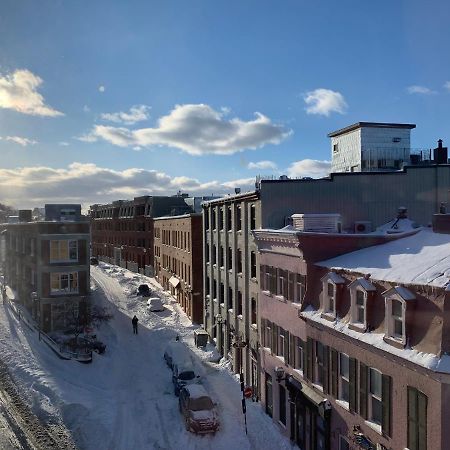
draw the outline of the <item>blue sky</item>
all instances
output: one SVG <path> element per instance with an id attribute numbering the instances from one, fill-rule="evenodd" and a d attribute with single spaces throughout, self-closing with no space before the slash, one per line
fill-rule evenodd
<path id="1" fill-rule="evenodd" d="M 236 185 L 248 186 L 255 174 L 323 175 L 330 157 L 329 132 L 357 121 L 415 122 L 418 128 L 412 131 L 412 147 L 429 148 L 441 137 L 446 142 L 450 109 L 450 7 L 447 1 L 395 1 L 364 2 L 348 1 L 157 1 L 65 1 L 1 0 L 0 11 L 0 199 L 22 207 L 65 199 L 86 204 L 147 193 L 172 193 L 181 188 L 193 194 L 226 192 Z"/>

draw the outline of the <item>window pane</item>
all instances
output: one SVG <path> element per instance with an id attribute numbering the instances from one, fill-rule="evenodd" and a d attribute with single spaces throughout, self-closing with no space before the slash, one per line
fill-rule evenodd
<path id="1" fill-rule="evenodd" d="M 382 420 L 382 404 L 380 400 L 379 400 L 374 397 L 372 397 L 372 415 L 371 420 L 376 423 L 381 424 Z"/>
<path id="2" fill-rule="evenodd" d="M 381 390 L 382 378 L 381 373 L 374 369 L 370 369 L 370 392 L 375 395 L 381 398 L 381 394 L 382 388 Z"/>
<path id="3" fill-rule="evenodd" d="M 364 305 L 364 293 L 362 291 L 358 290 L 356 292 L 356 303 L 359 305 Z"/>
<path id="4" fill-rule="evenodd" d="M 341 375 L 348 379 L 349 377 L 349 360 L 348 356 L 344 354 L 340 354 L 340 375 Z"/>
<path id="5" fill-rule="evenodd" d="M 403 324 L 401 320 L 396 319 L 395 321 L 394 319 L 394 334 L 400 336 L 404 335 L 403 334 Z"/>
<path id="6" fill-rule="evenodd" d="M 402 303 L 396 300 L 392 300 L 392 314 L 393 316 L 402 317 Z"/>
<path id="7" fill-rule="evenodd" d="M 332 283 L 328 283 L 327 288 L 328 296 L 332 297 L 333 295 L 334 297 L 334 285 Z"/>
<path id="8" fill-rule="evenodd" d="M 357 310 L 357 321 L 361 323 L 364 323 L 365 319 L 364 314 L 364 308 L 360 307 Z"/>

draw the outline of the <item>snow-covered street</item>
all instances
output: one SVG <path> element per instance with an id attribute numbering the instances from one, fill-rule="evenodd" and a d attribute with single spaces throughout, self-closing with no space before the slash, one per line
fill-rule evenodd
<path id="1" fill-rule="evenodd" d="M 143 449 L 254 449 L 292 448 L 290 442 L 280 434 L 258 404 L 247 402 L 248 436 L 245 435 L 239 384 L 225 366 L 208 362 L 209 353 L 193 348 L 193 326 L 181 309 L 167 295 L 165 313 L 149 313 L 144 300 L 134 295 L 136 287 L 143 282 L 160 289 L 153 280 L 117 267 L 102 264 L 92 269 L 93 300 L 110 308 L 115 317 L 97 332 L 99 339 L 106 343 L 107 349 L 104 355 L 95 354 L 93 363 L 86 365 L 73 361 L 60 360 L 47 346 L 39 342 L 37 334 L 19 323 L 6 306 L 0 307 L 0 348 L 3 360 L 7 365 L 33 411 L 45 420 L 53 422 L 63 421 L 67 425 L 80 449 L 130 450 Z M 178 334 L 192 348 L 196 367 L 204 386 L 218 406 L 221 428 L 216 435 L 197 436 L 186 431 L 178 407 L 178 399 L 173 392 L 171 373 L 163 358 L 164 346 Z M 139 319 L 139 334 L 133 336 L 131 318 L 135 313 Z"/>

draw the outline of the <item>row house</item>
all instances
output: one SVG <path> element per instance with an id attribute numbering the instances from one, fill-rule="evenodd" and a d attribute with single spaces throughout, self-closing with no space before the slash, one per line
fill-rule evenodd
<path id="1" fill-rule="evenodd" d="M 254 232 L 260 252 L 261 290 L 261 352 L 262 403 L 265 410 L 288 436 L 302 449 L 358 449 L 363 448 L 419 450 L 445 448 L 445 424 L 443 420 L 449 412 L 448 399 L 450 394 L 449 319 L 446 304 L 450 301 L 448 271 L 450 267 L 450 235 L 417 228 L 403 213 L 373 234 L 359 235 L 309 231 L 288 227 L 281 230 L 262 230 Z M 450 230 L 448 215 L 437 215 L 435 230 Z"/>
<path id="2" fill-rule="evenodd" d="M 16 298 L 32 315 L 38 322 L 43 331 L 47 332 L 66 329 L 73 320 L 85 311 L 89 304 L 90 280 L 89 250 L 90 242 L 89 221 L 81 217 L 81 205 L 45 205 L 45 220 L 31 223 L 31 211 L 21 211 L 21 221 L 17 223 L 0 225 L 5 245 L 5 281 L 16 293 Z"/>
<path id="3" fill-rule="evenodd" d="M 368 233 L 389 220 L 398 205 L 404 205 L 421 225 L 427 224 L 442 202 L 446 202 L 450 185 L 450 165 L 446 164 L 443 158 L 430 159 L 429 164 L 408 166 L 400 170 L 385 172 L 351 172 L 333 173 L 321 179 L 293 179 L 283 176 L 278 179 L 257 179 L 254 191 L 242 193 L 237 189 L 236 194 L 205 202 L 203 206 L 204 286 L 204 326 L 217 345 L 219 352 L 231 361 L 234 371 L 243 373 L 246 384 L 253 387 L 257 399 L 261 392 L 259 380 L 259 356 L 260 334 L 258 329 L 260 284 L 259 273 L 256 269 L 260 264 L 256 243 L 251 231 L 255 229 L 280 229 L 290 223 L 292 215 L 299 211 L 310 214 L 338 211 L 341 215 L 340 230 L 347 233 Z M 348 151 L 347 147 L 339 150 L 341 156 Z M 443 152 L 438 148 L 438 156 Z"/>
<path id="4" fill-rule="evenodd" d="M 202 217 L 200 213 L 193 213 L 176 216 L 154 218 L 154 234 L 155 276 L 162 286 L 174 296 L 192 321 L 196 323 L 201 323 L 203 319 L 203 278 L 202 274 L 203 264 L 202 233 Z"/>
<path id="5" fill-rule="evenodd" d="M 176 196 L 148 196 L 136 197 L 132 200 L 120 200 L 104 205 L 91 205 L 90 210 L 92 241 L 92 255 L 96 257 L 105 257 L 117 265 L 133 265 L 138 269 L 150 268 L 152 270 L 154 266 L 154 217 L 181 214 L 191 212 L 191 206 L 187 204 L 183 195 Z"/>

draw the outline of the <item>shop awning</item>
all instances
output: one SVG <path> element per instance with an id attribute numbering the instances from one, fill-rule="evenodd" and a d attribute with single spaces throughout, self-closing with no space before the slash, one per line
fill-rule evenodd
<path id="1" fill-rule="evenodd" d="M 179 285 L 180 281 L 179 279 L 173 276 L 169 279 L 169 283 L 175 288 Z"/>
<path id="2" fill-rule="evenodd" d="M 321 404 L 325 401 L 326 401 L 326 398 L 317 393 L 314 389 L 310 387 L 305 383 L 301 383 L 302 387 L 302 394 L 315 405 L 318 407 Z"/>

